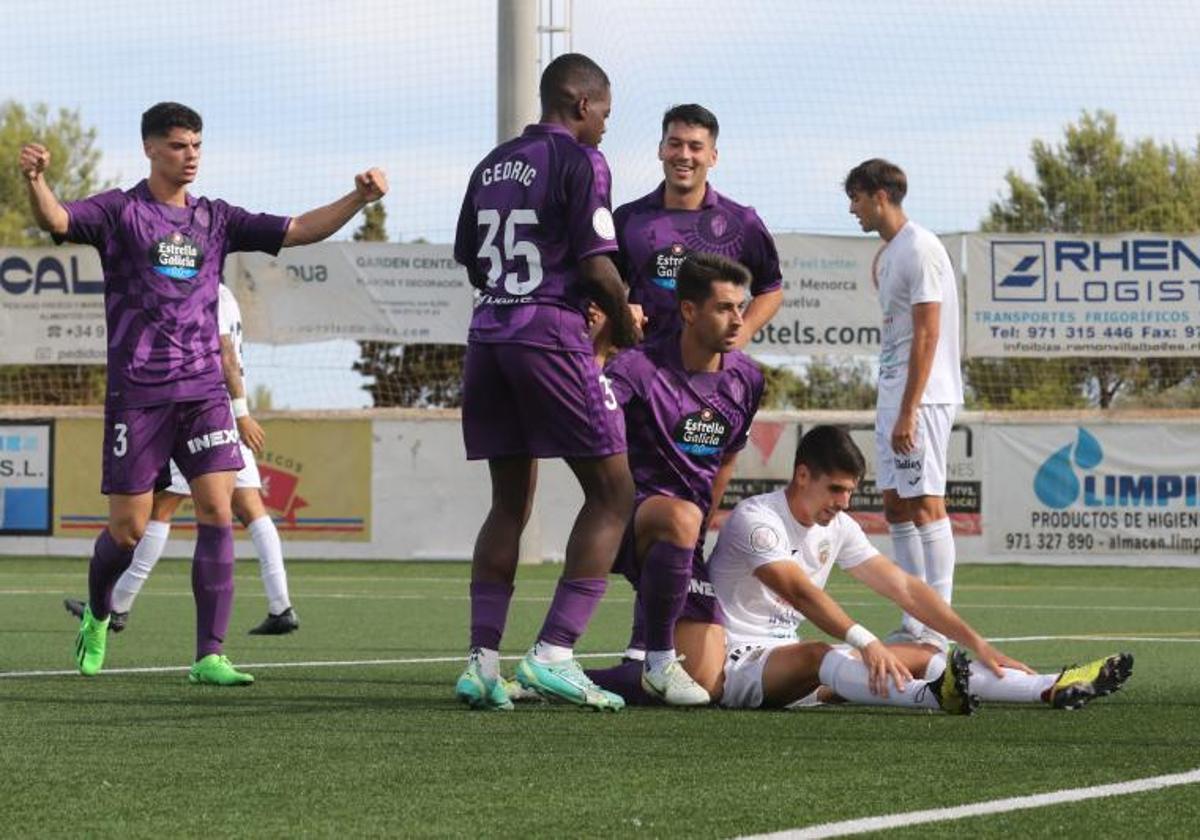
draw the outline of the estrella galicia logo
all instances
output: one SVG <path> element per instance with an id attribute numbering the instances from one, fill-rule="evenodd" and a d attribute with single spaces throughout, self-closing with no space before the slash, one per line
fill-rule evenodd
<path id="1" fill-rule="evenodd" d="M 1051 454 L 1037 471 L 1034 481 L 1034 490 L 1037 497 L 1044 505 L 1053 509 L 1067 508 L 1079 498 L 1082 487 L 1081 481 L 1075 470 L 1076 466 L 1086 471 L 1098 466 L 1104 455 L 1099 441 L 1085 429 L 1079 428 L 1076 442 L 1063 447 Z"/>
<path id="2" fill-rule="evenodd" d="M 199 273 L 204 261 L 203 250 L 190 238 L 177 230 L 169 235 L 153 243 L 149 252 L 150 265 L 157 273 L 175 280 L 191 280 Z"/>
<path id="3" fill-rule="evenodd" d="M 675 243 L 653 254 L 649 274 L 651 281 L 658 287 L 672 291 L 676 289 L 676 279 L 679 267 L 688 254 L 688 251 L 682 243 Z"/>
<path id="4" fill-rule="evenodd" d="M 992 265 L 992 292 L 994 301 L 1023 302 L 1043 302 L 1047 300 L 1046 246 L 1044 242 L 1032 241 L 992 241 L 991 245 Z"/>
<path id="5" fill-rule="evenodd" d="M 674 431 L 674 442 L 679 449 L 689 454 L 705 456 L 719 454 L 724 450 L 729 438 L 730 423 L 717 412 L 706 406 L 700 410 L 687 415 L 680 420 Z"/>

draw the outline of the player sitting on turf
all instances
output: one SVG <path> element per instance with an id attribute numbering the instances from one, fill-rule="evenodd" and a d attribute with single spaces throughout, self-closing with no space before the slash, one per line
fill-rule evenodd
<path id="1" fill-rule="evenodd" d="M 858 524 L 845 512 L 865 466 L 863 457 L 845 429 L 820 425 L 809 431 L 799 443 L 792 480 L 784 489 L 743 500 L 725 522 L 708 564 L 713 586 L 725 613 L 728 653 L 720 683 L 721 704 L 728 707 L 786 706 L 810 696 L 820 683 L 844 700 L 930 706 L 940 702 L 947 711 L 970 712 L 973 694 L 986 701 L 1049 704 L 1055 708 L 1074 709 L 1120 688 L 1132 671 L 1132 655 L 1118 654 L 1054 674 L 1038 674 L 995 650 L 926 583 L 905 572 L 873 548 Z M 970 664 L 968 686 L 937 675 L 943 656 L 936 646 L 901 643 L 885 646 L 847 615 L 823 590 L 834 563 L 941 634 L 974 650 L 980 662 Z M 844 647 L 797 640 L 797 628 L 806 617 L 827 634 L 846 640 L 858 653 Z M 934 686 L 932 693 L 909 684 L 915 673 Z"/>
<path id="2" fill-rule="evenodd" d="M 261 492 L 262 483 L 254 456 L 262 453 L 265 437 L 262 428 L 248 411 L 243 374 L 241 313 L 235 297 L 225 284 L 219 288 L 218 315 L 222 368 L 239 434 L 243 466 L 236 476 L 232 504 L 233 513 L 246 528 L 255 546 L 268 605 L 268 616 L 249 632 L 256 635 L 279 635 L 291 633 L 299 627 L 298 617 L 291 606 L 281 544 L 277 528 L 265 508 Z M 171 518 L 183 500 L 191 495 L 189 485 L 172 459 L 169 464 L 169 488 L 155 494 L 149 523 L 134 552 L 132 561 L 113 588 L 109 631 L 120 632 L 126 625 L 133 602 L 164 551 L 170 530 Z M 66 599 L 63 604 L 72 615 L 82 618 L 86 603 L 80 600 Z"/>

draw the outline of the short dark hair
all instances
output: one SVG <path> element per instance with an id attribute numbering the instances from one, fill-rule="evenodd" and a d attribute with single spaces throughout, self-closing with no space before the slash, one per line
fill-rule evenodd
<path id="1" fill-rule="evenodd" d="M 705 107 L 694 103 L 671 106 L 664 114 L 662 121 L 662 138 L 666 137 L 669 125 L 673 122 L 681 122 L 690 126 L 699 126 L 708 130 L 714 143 L 719 135 L 719 124 L 715 115 Z"/>
<path id="2" fill-rule="evenodd" d="M 892 204 L 900 207 L 907 192 L 907 177 L 900 167 L 884 159 L 875 158 L 864 161 L 850 171 L 844 180 L 844 188 L 847 195 L 851 197 L 858 192 L 872 194 L 881 189 L 885 191 Z"/>
<path id="3" fill-rule="evenodd" d="M 610 83 L 607 73 L 594 61 L 581 53 L 566 53 L 557 57 L 546 66 L 540 79 L 539 94 L 543 113 L 556 114 L 569 112 L 582 96 L 596 97 L 608 91 Z"/>
<path id="4" fill-rule="evenodd" d="M 827 475 L 834 472 L 842 472 L 854 475 L 856 480 L 861 479 L 865 471 L 865 460 L 863 454 L 851 437 L 847 428 L 843 426 L 819 425 L 809 430 L 800 440 L 795 454 L 794 469 L 803 463 L 813 475 Z"/>
<path id="5" fill-rule="evenodd" d="M 173 128 L 180 128 L 199 133 L 203 128 L 202 118 L 196 111 L 184 105 L 174 102 L 159 102 L 143 113 L 141 120 L 141 133 L 143 141 L 151 136 L 160 137 L 166 136 Z"/>
<path id="6" fill-rule="evenodd" d="M 688 255 L 678 267 L 676 282 L 676 294 L 679 301 L 688 300 L 700 305 L 711 296 L 713 282 L 730 282 L 740 286 L 747 286 L 751 281 L 750 271 L 740 263 L 715 254 L 696 252 Z"/>

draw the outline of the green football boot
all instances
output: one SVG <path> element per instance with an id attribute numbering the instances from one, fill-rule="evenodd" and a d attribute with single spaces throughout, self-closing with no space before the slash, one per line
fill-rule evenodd
<path id="1" fill-rule="evenodd" d="M 516 680 L 525 688 L 534 690 L 543 697 L 562 700 L 590 709 L 604 711 L 619 711 L 625 707 L 625 700 L 618 695 L 601 689 L 590 680 L 574 658 L 551 664 L 538 663 L 531 650 L 516 667 Z"/>
<path id="2" fill-rule="evenodd" d="M 1133 657 L 1132 653 L 1120 653 L 1102 659 L 1064 669 L 1050 690 L 1049 702 L 1055 709 L 1074 710 L 1081 708 L 1094 699 L 1105 696 L 1119 690 L 1132 673 Z"/>
<path id="3" fill-rule="evenodd" d="M 249 674 L 237 671 L 226 656 L 219 654 L 209 654 L 194 663 L 190 670 L 188 678 L 190 683 L 226 686 L 248 685 L 254 682 L 254 677 Z"/>
<path id="4" fill-rule="evenodd" d="M 489 678 L 483 674 L 478 655 L 469 656 L 467 667 L 457 681 L 455 689 L 456 698 L 475 710 L 512 711 L 514 707 L 507 693 L 503 678 Z"/>
<path id="5" fill-rule="evenodd" d="M 83 676 L 94 676 L 100 672 L 104 662 L 109 621 L 108 617 L 101 621 L 96 619 L 92 614 L 89 606 L 85 606 L 75 645 L 75 659 L 80 672 Z"/>
<path id="6" fill-rule="evenodd" d="M 946 666 L 941 676 L 935 680 L 929 681 L 926 685 L 935 695 L 942 710 L 948 714 L 959 715 L 972 715 L 979 707 L 979 698 L 969 692 L 970 659 L 967 653 L 960 647 L 952 646 L 946 657 Z"/>

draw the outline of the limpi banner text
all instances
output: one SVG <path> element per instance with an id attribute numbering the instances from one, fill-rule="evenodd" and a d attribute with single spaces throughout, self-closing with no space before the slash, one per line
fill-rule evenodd
<path id="1" fill-rule="evenodd" d="M 1116 235 L 999 236 L 972 234 L 967 237 L 967 356 L 977 357 L 1116 356 L 1184 356 L 1200 354 L 1200 238 L 1148 233 Z"/>
<path id="2" fill-rule="evenodd" d="M 1193 423 L 1048 425 L 987 426 L 985 516 L 988 551 L 997 554 L 1052 554 L 1200 555 L 1200 427 Z"/>

